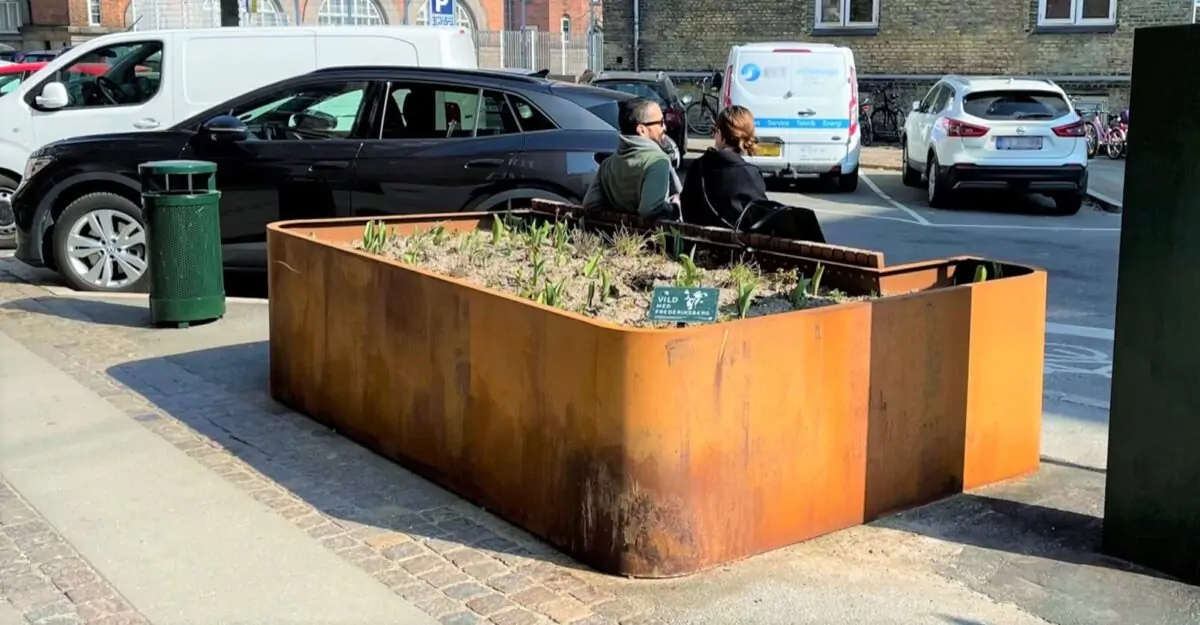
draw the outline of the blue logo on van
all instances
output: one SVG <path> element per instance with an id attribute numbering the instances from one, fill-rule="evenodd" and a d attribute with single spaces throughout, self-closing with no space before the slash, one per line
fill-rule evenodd
<path id="1" fill-rule="evenodd" d="M 761 76 L 762 72 L 758 65 L 750 63 L 742 66 L 740 70 L 740 75 L 745 81 L 750 82 L 758 80 Z"/>

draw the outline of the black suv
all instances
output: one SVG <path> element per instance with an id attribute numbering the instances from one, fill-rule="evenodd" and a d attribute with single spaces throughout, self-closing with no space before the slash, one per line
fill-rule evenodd
<path id="1" fill-rule="evenodd" d="M 647 98 L 656 101 L 662 107 L 667 135 L 675 142 L 681 156 L 687 154 L 687 138 L 686 107 L 682 101 L 679 90 L 670 78 L 665 72 L 638 72 L 602 71 L 591 80 L 591 85 L 621 92 L 637 97 Z"/>
<path id="2" fill-rule="evenodd" d="M 328 68 L 272 84 L 204 111 L 167 130 L 91 136 L 59 141 L 35 151 L 26 165 L 27 176 L 11 199 L 17 228 L 17 257 L 28 264 L 55 268 L 74 289 L 99 291 L 137 291 L 145 288 L 146 243 L 137 170 L 139 163 L 168 159 L 193 159 L 217 162 L 225 265 L 233 267 L 262 267 L 265 262 L 265 230 L 267 223 L 284 219 L 486 210 L 521 206 L 536 198 L 579 203 L 602 158 L 617 149 L 617 101 L 631 97 L 603 89 L 502 72 L 392 67 Z"/>

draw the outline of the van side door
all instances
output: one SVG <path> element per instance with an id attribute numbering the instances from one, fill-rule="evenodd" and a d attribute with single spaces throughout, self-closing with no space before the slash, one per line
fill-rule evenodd
<path id="1" fill-rule="evenodd" d="M 32 114 L 33 149 L 60 139 L 87 135 L 155 130 L 169 127 L 173 122 L 173 90 L 163 85 L 162 59 L 170 35 L 149 32 L 144 39 L 129 40 L 104 46 L 63 66 L 24 95 Z M 50 82 L 61 82 L 68 92 L 68 105 L 50 110 L 38 104 L 36 99 Z M 75 67 L 79 65 L 94 65 L 98 63 L 108 67 L 101 72 Z"/>

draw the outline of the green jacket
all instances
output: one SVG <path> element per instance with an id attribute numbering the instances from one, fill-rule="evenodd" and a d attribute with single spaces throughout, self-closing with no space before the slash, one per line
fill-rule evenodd
<path id="1" fill-rule="evenodd" d="M 617 153 L 603 161 L 583 200 L 583 207 L 588 210 L 623 212 L 635 213 L 647 218 L 672 218 L 678 216 L 678 210 L 668 198 L 679 193 L 682 186 L 670 163 L 670 159 L 660 146 L 651 140 L 638 136 L 622 136 Z"/>

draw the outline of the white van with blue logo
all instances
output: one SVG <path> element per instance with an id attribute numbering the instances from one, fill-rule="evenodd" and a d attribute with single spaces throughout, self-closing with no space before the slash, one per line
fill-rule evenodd
<path id="1" fill-rule="evenodd" d="M 722 108 L 738 104 L 749 109 L 755 117 L 759 145 L 756 156 L 746 158 L 768 177 L 789 178 L 815 174 L 830 182 L 840 191 L 850 192 L 857 189 L 861 132 L 858 127 L 858 89 L 854 58 L 850 48 L 828 44 L 775 42 L 738 45 L 730 50 L 721 92 Z"/>

